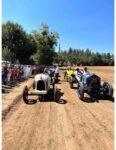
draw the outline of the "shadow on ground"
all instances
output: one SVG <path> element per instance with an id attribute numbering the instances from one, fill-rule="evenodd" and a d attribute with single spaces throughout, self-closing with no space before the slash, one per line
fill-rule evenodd
<path id="1" fill-rule="evenodd" d="M 31 105 L 36 104 L 38 102 L 45 102 L 43 103 L 50 102 L 55 102 L 59 104 L 66 104 L 67 102 L 67 101 L 61 98 L 64 94 L 63 91 L 62 93 L 60 89 L 57 89 L 55 96 L 54 98 L 54 93 L 55 92 L 51 91 L 45 96 L 41 98 L 39 97 L 36 99 L 28 99 L 24 101 L 26 104 Z M 55 101 L 54 99 L 55 97 Z"/>
<path id="2" fill-rule="evenodd" d="M 19 87 L 21 83 L 27 80 L 27 79 L 24 78 L 18 81 L 13 81 L 11 82 L 7 85 L 2 85 L 2 93 L 6 94 L 4 93 L 10 93 L 14 87 Z"/>
<path id="3" fill-rule="evenodd" d="M 114 97 L 110 98 L 112 97 L 103 98 L 105 97 L 96 98 L 86 97 L 84 97 L 82 101 L 88 103 L 92 103 L 96 102 L 99 103 L 101 101 L 105 101 L 103 102 L 108 101 L 114 102 Z"/>

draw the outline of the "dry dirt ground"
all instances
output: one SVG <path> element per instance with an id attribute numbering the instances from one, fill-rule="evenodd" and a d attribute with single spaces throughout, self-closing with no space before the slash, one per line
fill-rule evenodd
<path id="1" fill-rule="evenodd" d="M 107 100 L 99 100 L 99 102 L 86 101 L 82 101 L 78 99 L 76 88 L 71 90 L 68 83 L 64 81 L 61 75 L 61 80 L 59 84 L 56 85 L 58 89 L 57 94 L 57 99 L 59 99 L 59 102 L 54 102 L 52 97 L 48 98 L 47 102 L 41 102 L 35 101 L 35 103 L 31 105 L 25 104 L 22 99 L 14 107 L 8 114 L 6 118 L 2 122 L 2 150 L 113 150 L 114 148 L 114 102 Z M 90 67 L 89 70 L 101 76 L 102 80 L 106 80 L 114 86 L 114 67 Z M 36 99 L 35 95 L 32 99 Z"/>

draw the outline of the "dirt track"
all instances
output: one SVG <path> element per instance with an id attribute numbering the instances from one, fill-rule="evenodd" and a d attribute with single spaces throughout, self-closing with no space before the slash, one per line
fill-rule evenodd
<path id="1" fill-rule="evenodd" d="M 57 92 L 59 103 L 52 101 L 52 98 L 45 102 L 39 102 L 35 101 L 36 103 L 32 105 L 26 105 L 22 100 L 17 104 L 7 116 L 3 122 L 2 135 L 2 149 L 5 150 L 113 150 L 114 148 L 114 103 L 108 100 L 99 100 L 99 102 L 86 101 L 86 102 L 79 100 L 77 94 L 76 89 L 70 89 L 69 84 L 63 81 L 63 77 L 58 85 L 57 83 L 58 92 Z M 90 68 L 90 70 L 96 73 L 101 76 L 103 80 L 107 80 L 114 86 L 114 68 L 112 67 L 106 68 L 108 67 L 100 68 L 102 67 L 96 68 Z"/>

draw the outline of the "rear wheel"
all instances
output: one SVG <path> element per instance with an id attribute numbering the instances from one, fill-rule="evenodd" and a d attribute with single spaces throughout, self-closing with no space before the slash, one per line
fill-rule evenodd
<path id="1" fill-rule="evenodd" d="M 105 82 L 103 83 L 104 93 L 104 97 L 112 98 L 113 94 L 113 89 L 112 85 L 107 82 Z"/>
<path id="2" fill-rule="evenodd" d="M 28 92 L 29 90 L 27 86 L 26 85 L 23 91 L 23 99 L 26 104 L 28 103 Z"/>
<path id="3" fill-rule="evenodd" d="M 84 96 L 84 87 L 82 82 L 80 82 L 79 81 L 78 86 L 77 92 L 79 99 L 83 100 Z"/>

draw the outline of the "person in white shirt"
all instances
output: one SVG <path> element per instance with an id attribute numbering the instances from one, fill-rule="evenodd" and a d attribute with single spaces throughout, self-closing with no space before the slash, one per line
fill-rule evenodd
<path id="1" fill-rule="evenodd" d="M 78 67 L 75 72 L 74 72 L 76 80 L 80 82 L 82 78 L 82 73 Z"/>
<path id="2" fill-rule="evenodd" d="M 93 75 L 93 73 L 90 73 L 87 68 L 87 67 L 84 68 L 83 77 L 83 83 L 86 84 L 87 84 L 87 79 Z"/>
<path id="3" fill-rule="evenodd" d="M 45 66 L 44 69 L 44 73 L 48 73 L 48 66 Z"/>
<path id="4" fill-rule="evenodd" d="M 23 76 L 25 79 L 27 76 L 27 66 L 24 66 L 23 69 L 23 73 L 24 71 Z"/>
<path id="5" fill-rule="evenodd" d="M 55 73 L 59 73 L 59 66 L 56 66 L 55 71 Z"/>
<path id="6" fill-rule="evenodd" d="M 58 82 L 59 72 L 59 66 L 57 65 L 55 69 L 55 77 L 57 82 Z"/>

